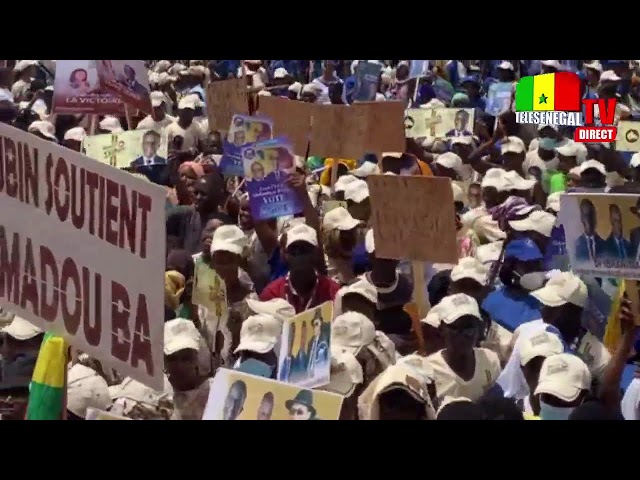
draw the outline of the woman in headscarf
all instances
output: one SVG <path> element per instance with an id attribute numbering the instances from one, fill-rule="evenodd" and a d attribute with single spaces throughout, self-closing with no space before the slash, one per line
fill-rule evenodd
<path id="1" fill-rule="evenodd" d="M 194 187 L 196 182 L 199 178 L 203 177 L 205 173 L 202 165 L 192 161 L 181 163 L 178 169 L 178 178 L 174 188 L 169 191 L 168 200 L 171 205 L 190 205 L 193 203 Z"/>

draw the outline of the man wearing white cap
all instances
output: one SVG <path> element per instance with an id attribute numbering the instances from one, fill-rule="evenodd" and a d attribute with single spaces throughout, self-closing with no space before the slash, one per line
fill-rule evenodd
<path id="1" fill-rule="evenodd" d="M 542 365 L 546 358 L 564 352 L 564 345 L 558 336 L 552 333 L 545 331 L 523 338 L 520 350 L 520 365 L 529 390 L 529 395 L 525 397 L 519 402 L 524 414 L 536 416 L 540 415 L 540 408 L 539 397 L 533 394 L 536 390 Z"/>
<path id="2" fill-rule="evenodd" d="M 342 285 L 348 284 L 355 279 L 355 274 L 353 270 L 352 254 L 357 242 L 357 229 L 361 222 L 352 217 L 348 210 L 343 207 L 337 207 L 326 213 L 323 218 L 323 222 L 322 226 L 324 249 L 327 259 L 328 275 L 337 282 Z"/>
<path id="3" fill-rule="evenodd" d="M 584 98 L 597 98 L 597 88 L 600 82 L 600 77 L 603 70 L 602 66 L 598 60 L 594 60 L 594 61 L 584 64 L 584 68 L 586 73 L 587 84 L 585 90 Z"/>
<path id="4" fill-rule="evenodd" d="M 357 177 L 349 173 L 338 177 L 334 185 L 334 196 L 336 200 L 343 201 L 345 200 L 344 195 L 346 189 L 349 184 L 358 180 Z"/>
<path id="5" fill-rule="evenodd" d="M 607 171 L 605 166 L 601 162 L 591 159 L 584 162 L 577 168 L 580 175 L 580 182 L 581 186 L 573 191 L 600 193 L 608 191 L 607 184 Z"/>
<path id="6" fill-rule="evenodd" d="M 152 108 L 152 114 L 147 116 L 140 121 L 135 129 L 151 129 L 157 131 L 162 134 L 165 128 L 172 123 L 176 121 L 175 117 L 170 116 L 166 114 L 166 97 L 164 93 L 160 91 L 154 91 L 150 93 Z"/>
<path id="7" fill-rule="evenodd" d="M 438 305 L 440 317 L 440 329 L 444 337 L 445 345 L 444 349 L 429 356 L 428 361 L 434 371 L 438 399 L 442 401 L 446 396 L 461 397 L 477 400 L 493 386 L 500 372 L 500 360 L 495 353 L 487 349 L 475 347 L 481 332 L 482 321 L 478 305 L 475 299 L 465 294 L 460 293 L 445 297 Z"/>
<path id="8" fill-rule="evenodd" d="M 271 374 L 269 378 L 276 379 L 278 367 L 278 358 L 274 348 L 280 341 L 282 330 L 282 325 L 279 320 L 272 316 L 267 314 L 257 314 L 250 316 L 243 321 L 240 333 L 240 340 L 238 346 L 233 353 L 239 356 L 235 367 L 240 367 L 242 363 L 250 359 L 260 362 L 267 366 Z"/>
<path id="9" fill-rule="evenodd" d="M 337 84 L 343 84 L 343 80 L 336 74 L 336 62 L 333 60 L 322 60 L 322 75 L 314 79 L 310 85 L 314 85 L 320 92 L 316 103 L 326 104 L 331 103 L 330 96 L 330 88 L 335 86 Z"/>
<path id="10" fill-rule="evenodd" d="M 188 152 L 195 157 L 199 148 L 200 144 L 206 140 L 206 134 L 194 120 L 196 108 L 196 101 L 191 95 L 181 99 L 178 105 L 178 120 L 168 125 L 165 130 L 168 136 L 169 148 L 182 152 Z"/>
<path id="11" fill-rule="evenodd" d="M 375 316 L 377 311 L 378 293 L 376 287 L 367 280 L 366 277 L 361 277 L 352 283 L 341 288 L 337 293 L 334 302 L 334 317 L 344 312 L 353 311 L 363 314 L 372 321 L 375 321 Z"/>
<path id="12" fill-rule="evenodd" d="M 123 132 L 120 122 L 118 118 L 110 115 L 106 115 L 98 124 L 97 129 L 97 133 L 103 133 L 101 134 L 112 133 L 119 133 Z"/>
<path id="13" fill-rule="evenodd" d="M 58 142 L 57 138 L 55 134 L 55 126 L 51 123 L 47 121 L 35 121 L 30 124 L 28 128 L 28 132 L 33 134 L 45 140 L 50 141 L 57 143 Z"/>
<path id="14" fill-rule="evenodd" d="M 463 166 L 462 159 L 456 154 L 452 152 L 447 152 L 437 156 L 436 161 L 429 165 L 435 176 L 449 177 L 453 180 L 461 179 L 463 172 Z"/>
<path id="15" fill-rule="evenodd" d="M 199 362 L 198 353 L 201 347 L 202 338 L 196 327 L 191 320 L 179 318 L 164 323 L 164 361 L 167 377 L 174 391 L 175 409 L 172 420 L 201 420 L 209 397 L 210 382 L 202 374 L 199 369 Z"/>
<path id="16" fill-rule="evenodd" d="M 81 151 L 82 142 L 86 136 L 86 130 L 82 127 L 76 127 L 70 129 L 65 132 L 63 142 L 64 146 L 74 151 L 79 152 Z"/>
<path id="17" fill-rule="evenodd" d="M 303 87 L 301 83 L 299 82 L 295 82 L 289 86 L 287 90 L 287 98 L 288 98 L 292 100 L 296 100 L 300 99 L 301 92 Z"/>
<path id="18" fill-rule="evenodd" d="M 14 72 L 18 80 L 12 85 L 11 92 L 16 102 L 26 100 L 26 95 L 29 89 L 32 79 L 35 75 L 35 67 L 37 63 L 35 60 L 21 60 L 14 66 Z"/>
<path id="19" fill-rule="evenodd" d="M 537 387 L 534 394 L 539 397 L 540 405 L 540 419 L 545 420 L 568 420 L 569 416 L 573 410 L 584 402 L 591 389 L 591 375 L 587 366 L 580 358 L 570 354 L 561 353 L 546 358 L 541 368 Z"/>
<path id="20" fill-rule="evenodd" d="M 67 420 L 85 420 L 87 413 L 87 409 L 90 408 L 105 411 L 110 407 L 112 402 L 107 381 L 92 369 L 79 363 L 72 366 L 68 371 L 67 384 Z"/>
<path id="21" fill-rule="evenodd" d="M 318 389 L 338 394 L 344 397 L 341 411 L 340 420 L 358 420 L 358 410 L 357 406 L 358 398 L 362 392 L 363 388 L 364 374 L 362 367 L 354 355 L 336 348 L 332 348 L 331 353 L 330 383 Z"/>
<path id="22" fill-rule="evenodd" d="M 270 283 L 260 294 L 260 301 L 267 301 L 273 298 L 283 298 L 293 305 L 297 313 L 322 304 L 326 301 L 333 301 L 340 287 L 337 283 L 318 271 L 319 262 L 318 237 L 316 230 L 305 224 L 298 224 L 286 231 L 286 248 L 284 256 L 289 268 L 289 274 Z"/>
<path id="23" fill-rule="evenodd" d="M 356 180 L 347 184 L 344 193 L 344 198 L 347 202 L 347 208 L 350 215 L 358 221 L 368 223 L 371 217 L 371 210 L 368 185 L 366 181 L 357 178 Z"/>

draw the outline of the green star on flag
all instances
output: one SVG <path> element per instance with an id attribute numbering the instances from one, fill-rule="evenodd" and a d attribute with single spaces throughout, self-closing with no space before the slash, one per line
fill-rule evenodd
<path id="1" fill-rule="evenodd" d="M 547 102 L 548 97 L 543 94 L 539 97 L 539 104 L 546 104 Z"/>

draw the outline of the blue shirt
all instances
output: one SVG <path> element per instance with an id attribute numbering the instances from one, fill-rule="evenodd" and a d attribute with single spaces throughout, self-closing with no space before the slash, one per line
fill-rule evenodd
<path id="1" fill-rule="evenodd" d="M 268 261 L 270 268 L 270 282 L 271 282 L 287 275 L 288 271 L 288 267 L 281 255 L 281 252 L 280 248 L 275 248 L 275 249 Z"/>
<path id="2" fill-rule="evenodd" d="M 514 331 L 517 327 L 526 322 L 542 318 L 540 313 L 541 305 L 539 301 L 530 295 L 502 286 L 489 294 L 482 303 L 482 307 L 487 313 L 493 321 L 510 331 Z"/>

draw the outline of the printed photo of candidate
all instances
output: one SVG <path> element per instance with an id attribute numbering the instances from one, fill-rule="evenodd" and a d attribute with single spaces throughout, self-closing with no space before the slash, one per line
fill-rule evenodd
<path id="1" fill-rule="evenodd" d="M 264 120 L 252 119 L 244 122 L 245 135 L 246 143 L 255 143 L 271 139 L 272 135 L 272 127 L 271 122 Z"/>
<path id="2" fill-rule="evenodd" d="M 269 175 L 274 171 L 273 168 L 272 163 L 266 162 L 258 157 L 250 162 L 248 171 L 245 169 L 245 181 L 262 181 L 266 180 Z"/>
<path id="3" fill-rule="evenodd" d="M 472 136 L 473 121 L 472 118 L 473 111 L 469 109 L 447 109 L 448 111 L 443 120 L 445 128 L 451 124 L 451 110 L 455 111 L 453 119 L 453 128 L 448 129 L 445 135 L 447 137 Z"/>
<path id="4" fill-rule="evenodd" d="M 335 420 L 339 418 L 343 400 L 342 396 L 331 392 L 310 390 L 309 389 L 236 370 L 220 368 L 212 380 L 209 396 L 203 417 L 205 420 Z"/>
<path id="5" fill-rule="evenodd" d="M 580 216 L 583 232 L 576 240 L 575 245 L 575 256 L 578 261 L 590 261 L 594 262 L 605 255 L 606 251 L 606 242 L 597 232 L 598 221 L 596 208 L 594 204 L 591 200 L 584 198 L 580 203 Z"/>
<path id="6" fill-rule="evenodd" d="M 265 162 L 272 164 L 275 170 L 291 172 L 294 166 L 294 157 L 291 151 L 289 151 L 284 145 L 279 147 L 262 149 L 257 149 L 258 156 Z"/>

